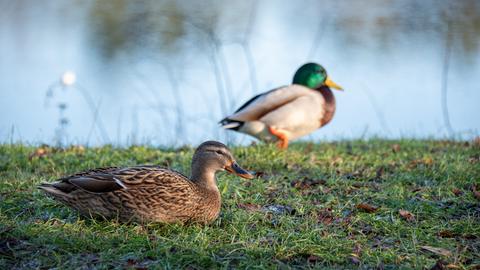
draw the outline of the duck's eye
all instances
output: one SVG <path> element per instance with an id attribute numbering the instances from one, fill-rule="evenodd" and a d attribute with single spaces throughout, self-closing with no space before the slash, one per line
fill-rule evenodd
<path id="1" fill-rule="evenodd" d="M 221 151 L 217 150 L 214 152 L 220 155 L 224 155 L 223 154 Z"/>

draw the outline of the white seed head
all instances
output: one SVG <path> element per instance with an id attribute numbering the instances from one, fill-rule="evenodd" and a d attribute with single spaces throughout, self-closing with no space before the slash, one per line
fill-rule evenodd
<path id="1" fill-rule="evenodd" d="M 74 84 L 76 80 L 76 74 L 74 72 L 70 71 L 65 71 L 67 72 L 64 72 L 61 78 L 61 83 L 65 86 L 70 86 Z"/>

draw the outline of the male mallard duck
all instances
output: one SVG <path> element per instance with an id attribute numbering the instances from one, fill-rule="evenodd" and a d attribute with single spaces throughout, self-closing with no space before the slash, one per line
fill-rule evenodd
<path id="1" fill-rule="evenodd" d="M 307 63 L 300 67 L 297 71 L 294 76 L 292 85 L 277 88 L 258 95 L 252 98 L 240 107 L 234 114 L 227 117 L 220 121 L 221 126 L 226 129 L 230 129 L 251 135 L 261 140 L 268 141 L 279 141 L 280 148 L 287 148 L 289 141 L 308 134 L 330 122 L 335 112 L 335 99 L 330 87 L 340 90 L 344 90 L 327 76 L 326 70 L 321 65 L 314 63 Z"/>
<path id="2" fill-rule="evenodd" d="M 122 223 L 131 221 L 140 222 L 183 223 L 187 222 L 208 223 L 216 219 L 219 213 L 221 202 L 220 193 L 216 184 L 215 173 L 221 169 L 248 179 L 253 178 L 252 174 L 241 168 L 236 162 L 229 150 L 224 144 L 213 141 L 208 141 L 201 144 L 194 153 L 191 166 L 191 177 L 189 178 L 177 172 L 157 166 L 138 166 L 125 168 L 113 167 L 95 169 L 65 177 L 54 183 L 43 183 L 38 187 L 49 195 L 75 209 L 85 216 L 97 216 L 107 218 L 118 218 Z"/>

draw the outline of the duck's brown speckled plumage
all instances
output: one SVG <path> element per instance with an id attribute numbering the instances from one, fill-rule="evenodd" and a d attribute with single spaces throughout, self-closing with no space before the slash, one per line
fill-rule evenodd
<path id="1" fill-rule="evenodd" d="M 117 167 L 100 168 L 79 173 L 59 179 L 59 182 L 42 184 L 40 188 L 56 199 L 76 209 L 82 214 L 88 216 L 97 216 L 109 219 L 116 218 L 122 222 L 141 222 L 184 223 L 188 222 L 203 223 L 208 223 L 216 219 L 220 211 L 221 199 L 215 180 L 215 172 L 236 163 L 225 145 L 215 142 L 206 142 L 199 147 L 194 155 L 192 162 L 192 175 L 190 179 L 178 172 L 157 166 L 139 166 L 123 168 Z"/>

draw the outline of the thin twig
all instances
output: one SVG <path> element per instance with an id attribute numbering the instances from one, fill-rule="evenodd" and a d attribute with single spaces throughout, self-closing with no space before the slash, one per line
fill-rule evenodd
<path id="1" fill-rule="evenodd" d="M 380 124 L 384 130 L 385 131 L 390 134 L 390 130 L 388 126 L 383 113 L 375 99 L 374 94 L 373 96 L 369 89 L 364 83 L 362 88 L 361 88 L 365 93 L 369 101 L 371 106 L 375 113 Z"/>
<path id="2" fill-rule="evenodd" d="M 256 19 L 257 11 L 257 6 L 258 2 L 253 0 L 251 11 L 248 18 L 247 25 L 243 40 L 240 44 L 244 52 L 245 58 L 247 63 L 249 74 L 251 85 L 252 94 L 255 95 L 258 90 L 258 81 L 256 75 L 257 74 L 256 69 L 254 58 L 250 46 L 250 42 L 253 26 Z"/>
<path id="3" fill-rule="evenodd" d="M 184 118 L 183 106 L 182 99 L 179 92 L 178 81 L 175 75 L 172 70 L 172 68 L 169 64 L 165 63 L 163 65 L 170 83 L 173 96 L 175 100 L 176 105 L 175 103 L 176 119 L 177 117 L 176 123 L 176 127 L 175 129 L 176 135 L 175 137 L 177 141 L 181 136 L 185 135 L 184 132 L 184 121 L 183 116 Z M 185 136 L 184 140 L 188 139 Z M 176 140 L 175 145 L 177 142 Z"/>
<path id="4" fill-rule="evenodd" d="M 449 21 L 447 24 L 446 42 L 445 45 L 445 49 L 443 66 L 442 73 L 441 96 L 441 104 L 444 122 L 448 133 L 450 137 L 454 137 L 454 131 L 451 125 L 448 108 L 447 92 L 448 88 L 448 76 L 450 64 L 450 59 L 451 51 L 452 47 L 453 37 L 451 29 L 451 24 Z"/>
<path id="5" fill-rule="evenodd" d="M 326 29 L 327 23 L 327 19 L 329 19 L 325 16 L 321 18 L 316 31 L 315 36 L 312 42 L 312 44 L 308 54 L 307 53 L 307 57 L 306 61 L 308 62 L 312 60 L 310 59 L 313 59 L 317 50 L 319 44 L 322 39 Z"/>
<path id="6" fill-rule="evenodd" d="M 96 121 L 94 121 L 94 125 L 96 123 L 99 130 L 104 143 L 110 143 L 111 141 L 109 138 L 108 134 L 102 121 L 100 116 L 96 117 L 95 118 L 95 112 L 97 109 L 93 100 L 86 89 L 81 86 L 81 85 L 77 84 L 76 88 L 78 89 L 83 96 L 89 107 L 94 117 L 94 119 L 96 118 Z"/>
<path id="7" fill-rule="evenodd" d="M 99 100 L 99 101 L 95 107 L 95 110 L 93 112 L 93 121 L 91 127 L 87 136 L 86 145 L 89 146 L 89 144 L 90 138 L 95 128 L 96 123 L 98 118 L 99 112 L 99 108 L 101 104 L 101 100 Z"/>

